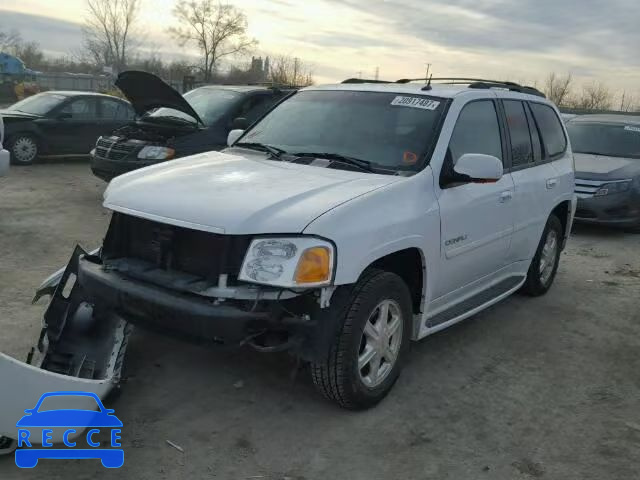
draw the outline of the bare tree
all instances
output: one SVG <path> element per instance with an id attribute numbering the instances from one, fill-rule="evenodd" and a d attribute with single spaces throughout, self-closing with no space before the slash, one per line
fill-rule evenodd
<path id="1" fill-rule="evenodd" d="M 11 53 L 18 45 L 22 43 L 22 39 L 19 32 L 17 30 L 13 30 L 9 32 L 0 31 L 0 51 L 8 53 Z"/>
<path id="2" fill-rule="evenodd" d="M 613 94 L 607 86 L 601 82 L 595 81 L 584 86 L 581 93 L 576 98 L 572 105 L 573 107 L 586 110 L 606 110 L 612 107 Z"/>
<path id="3" fill-rule="evenodd" d="M 545 79 L 544 86 L 544 92 L 548 99 L 549 99 L 557 105 L 562 106 L 568 101 L 571 95 L 572 82 L 573 80 L 572 75 L 569 73 L 563 76 L 557 75 L 554 71 Z"/>
<path id="4" fill-rule="evenodd" d="M 619 110 L 622 112 L 635 112 L 640 110 L 640 103 L 635 95 L 629 94 L 624 90 L 621 95 Z"/>
<path id="5" fill-rule="evenodd" d="M 248 22 L 245 14 L 233 6 L 212 0 L 180 0 L 172 11 L 180 26 L 172 27 L 168 30 L 183 46 L 188 43 L 194 43 L 199 49 L 202 56 L 202 71 L 206 82 L 210 81 L 221 59 L 229 56 L 246 54 L 257 45 L 257 41 L 247 37 L 247 30 Z"/>
<path id="6" fill-rule="evenodd" d="M 119 72 L 127 66 L 132 45 L 132 28 L 136 21 L 139 11 L 140 0 L 86 0 L 88 13 L 83 30 L 85 54 L 98 66 L 112 66 Z"/>
<path id="7" fill-rule="evenodd" d="M 296 58 L 285 55 L 281 55 L 272 58 L 270 65 L 269 80 L 278 84 L 296 86 L 308 86 L 314 83 L 312 72 L 310 67 Z"/>

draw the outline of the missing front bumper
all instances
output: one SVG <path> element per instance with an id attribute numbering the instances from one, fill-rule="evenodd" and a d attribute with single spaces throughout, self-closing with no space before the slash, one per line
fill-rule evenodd
<path id="1" fill-rule="evenodd" d="M 53 391 L 80 391 L 96 393 L 102 400 L 119 382 L 127 343 L 133 327 L 114 311 L 102 311 L 86 301 L 82 288 L 77 281 L 65 297 L 65 287 L 77 277 L 79 260 L 88 254 L 77 246 L 70 261 L 56 285 L 48 285 L 49 291 L 53 290 L 51 301 L 44 315 L 44 326 L 37 344 L 29 353 L 26 364 L 0 353 L 0 444 L 5 446 L 5 453 L 11 450 L 7 445 L 6 438 L 15 439 L 17 435 L 16 423 L 24 414 L 24 410 L 34 406 L 42 394 Z M 86 409 L 94 409 L 95 405 L 88 401 Z M 54 431 L 53 441 L 61 442 Z M 82 429 L 78 429 L 76 436 L 82 434 Z M 83 408 L 81 404 L 73 408 Z"/>

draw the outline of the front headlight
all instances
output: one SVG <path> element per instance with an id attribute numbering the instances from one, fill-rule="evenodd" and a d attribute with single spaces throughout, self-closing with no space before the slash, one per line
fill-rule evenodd
<path id="1" fill-rule="evenodd" d="M 166 160 L 173 158 L 175 155 L 175 150 L 171 148 L 158 146 L 144 146 L 138 154 L 139 159 Z"/>
<path id="2" fill-rule="evenodd" d="M 288 288 L 311 287 L 324 286 L 331 283 L 333 276 L 335 253 L 333 245 L 327 241 L 313 237 L 293 237 L 291 238 L 261 238 L 253 240 L 246 253 L 239 277 L 242 281 Z"/>
<path id="3" fill-rule="evenodd" d="M 629 190 L 633 181 L 634 180 L 628 179 L 630 180 L 625 180 L 608 183 L 603 185 L 595 192 L 594 196 L 602 196 L 614 194 L 619 193 L 623 193 Z"/>

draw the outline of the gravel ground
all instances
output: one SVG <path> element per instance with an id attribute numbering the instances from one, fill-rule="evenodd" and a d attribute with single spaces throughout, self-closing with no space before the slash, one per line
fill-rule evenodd
<path id="1" fill-rule="evenodd" d="M 640 235 L 592 228 L 577 228 L 566 252 L 554 287 L 546 297 L 535 299 L 515 296 L 461 324 L 414 345 L 406 368 L 390 397 L 373 410 L 362 413 L 343 412 L 316 395 L 306 374 L 292 381 L 293 362 L 285 355 L 265 356 L 249 351 L 222 354 L 137 330 L 127 353 L 126 382 L 119 397 L 110 404 L 124 424 L 125 466 L 118 471 L 107 471 L 96 461 L 43 461 L 32 471 L 18 471 L 11 456 L 0 458 L 0 478 L 85 479 L 117 476 L 134 479 L 211 478 L 234 479 L 506 479 L 633 479 L 640 469 Z M 0 185 L 0 350 L 22 359 L 39 334 L 44 303 L 29 305 L 35 287 L 50 273 L 66 263 L 76 242 L 90 249 L 100 244 L 108 222 L 108 213 L 100 205 L 104 184 L 90 174 L 87 164 L 63 162 L 13 169 Z M 184 453 L 170 447 L 166 439 L 183 447 Z"/>

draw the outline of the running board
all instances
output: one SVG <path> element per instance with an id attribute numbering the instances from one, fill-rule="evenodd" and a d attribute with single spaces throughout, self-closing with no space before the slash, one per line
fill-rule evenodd
<path id="1" fill-rule="evenodd" d="M 486 304 L 515 288 L 524 281 L 524 277 L 520 276 L 513 276 L 505 279 L 491 287 L 427 319 L 426 324 L 426 328 L 433 328 L 462 316 L 466 313 Z"/>

